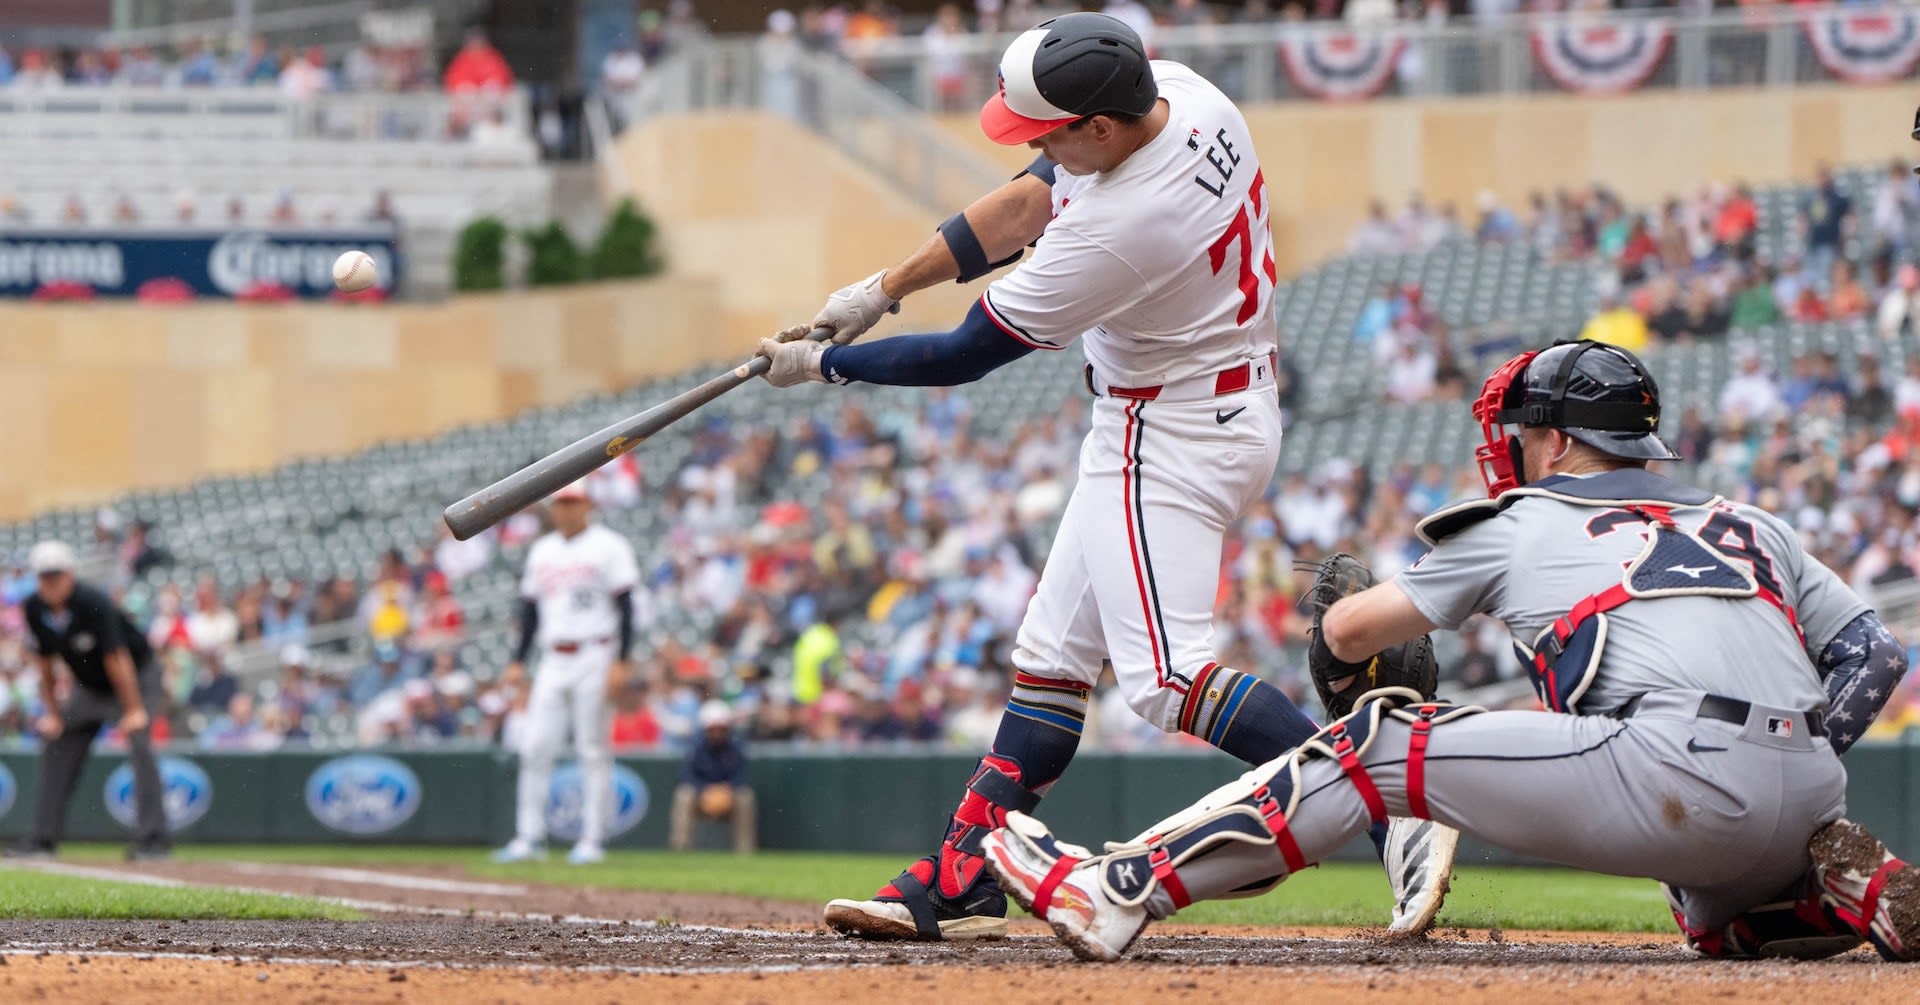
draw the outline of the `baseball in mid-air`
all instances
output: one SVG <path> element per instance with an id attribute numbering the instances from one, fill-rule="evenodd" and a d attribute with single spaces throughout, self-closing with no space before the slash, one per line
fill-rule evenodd
<path id="1" fill-rule="evenodd" d="M 352 250 L 341 254 L 333 266 L 333 278 L 337 287 L 344 292 L 355 293 L 371 288 L 378 280 L 378 272 L 376 264 L 372 257 L 364 251 Z"/>

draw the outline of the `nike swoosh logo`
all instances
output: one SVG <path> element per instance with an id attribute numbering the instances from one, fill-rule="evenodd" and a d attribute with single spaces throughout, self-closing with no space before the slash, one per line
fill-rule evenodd
<path id="1" fill-rule="evenodd" d="M 1223 425 L 1245 410 L 1246 405 L 1229 412 L 1224 412 L 1216 411 L 1216 422 Z"/>
<path id="2" fill-rule="evenodd" d="M 1694 753 L 1707 752 L 1717 752 L 1726 750 L 1729 748 L 1716 746 L 1706 746 L 1700 745 L 1696 739 L 1690 738 L 1687 744 L 1687 750 Z"/>

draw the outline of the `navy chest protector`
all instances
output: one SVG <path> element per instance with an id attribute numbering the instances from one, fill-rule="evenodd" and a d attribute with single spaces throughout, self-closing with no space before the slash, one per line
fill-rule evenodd
<path id="1" fill-rule="evenodd" d="M 1530 646 L 1514 639 L 1514 648 L 1544 705 L 1552 711 L 1580 714 L 1579 703 L 1596 676 L 1609 635 L 1608 613 L 1632 601 L 1687 596 L 1764 600 L 1782 613 L 1804 645 L 1804 636 L 1794 611 L 1784 597 L 1758 582 L 1750 565 L 1719 550 L 1694 531 L 1678 525 L 1671 512 L 1676 508 L 1696 509 L 1720 506 L 1722 499 L 1634 468 L 1585 479 L 1552 478 L 1504 492 L 1496 499 L 1467 501 L 1438 511 L 1419 523 L 1418 535 L 1430 545 L 1497 514 L 1522 499 L 1536 495 L 1572 504 L 1622 511 L 1645 524 L 1646 545 L 1625 567 L 1619 582 L 1580 600 L 1565 614 L 1537 633 Z"/>

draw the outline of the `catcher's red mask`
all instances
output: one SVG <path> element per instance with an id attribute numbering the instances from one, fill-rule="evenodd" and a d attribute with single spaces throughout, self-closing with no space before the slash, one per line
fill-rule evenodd
<path id="1" fill-rule="evenodd" d="M 1524 375 L 1529 364 L 1539 352 L 1534 351 L 1521 354 L 1500 367 L 1486 380 L 1472 406 L 1472 415 L 1481 423 L 1484 443 L 1475 450 L 1476 462 L 1491 499 L 1496 498 L 1506 491 L 1519 486 L 1525 473 L 1520 436 L 1505 432 L 1505 412 L 1512 407 L 1509 403 L 1510 396 L 1516 401 L 1524 391 Z"/>

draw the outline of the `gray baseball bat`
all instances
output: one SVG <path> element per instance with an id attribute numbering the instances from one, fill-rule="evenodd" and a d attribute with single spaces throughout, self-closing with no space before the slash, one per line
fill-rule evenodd
<path id="1" fill-rule="evenodd" d="M 758 356 L 694 388 L 570 444 L 472 494 L 444 510 L 444 520 L 457 540 L 466 540 L 524 508 L 619 457 L 702 406 L 768 370 L 771 362 L 766 356 Z M 806 337 L 817 342 L 831 338 L 831 328 L 813 328 Z"/>

